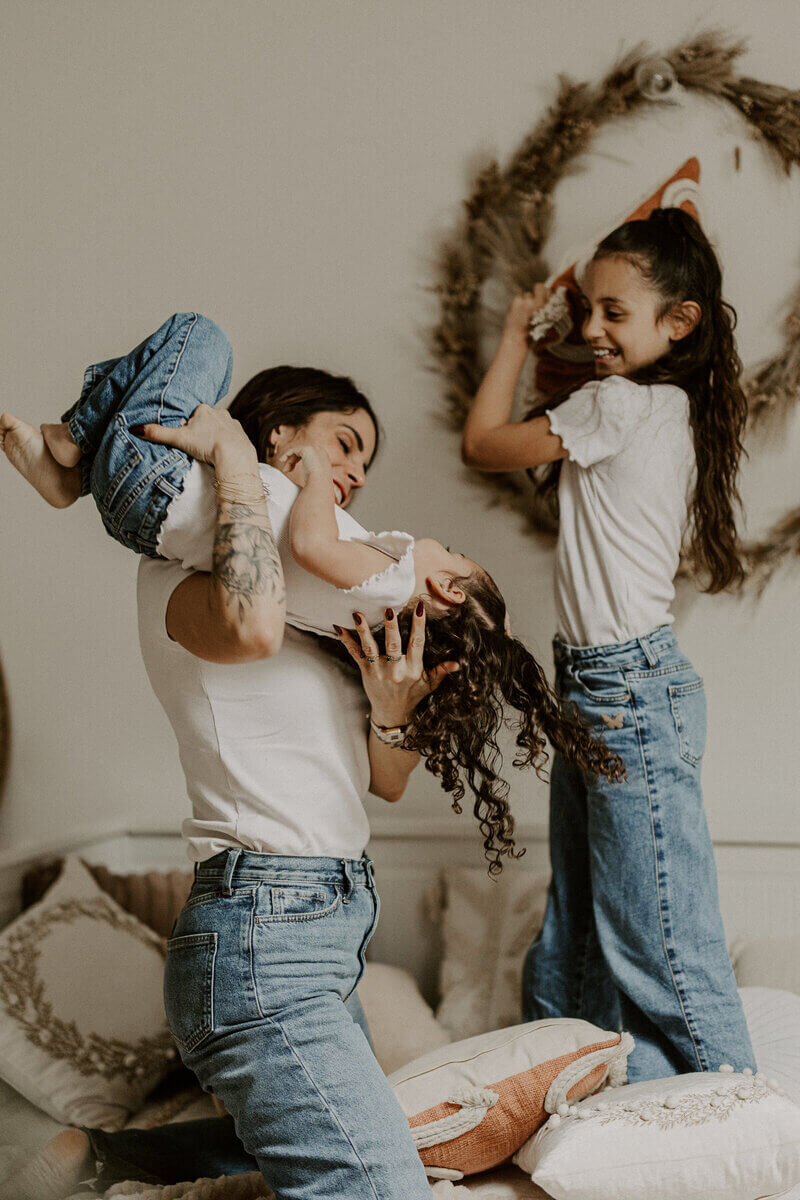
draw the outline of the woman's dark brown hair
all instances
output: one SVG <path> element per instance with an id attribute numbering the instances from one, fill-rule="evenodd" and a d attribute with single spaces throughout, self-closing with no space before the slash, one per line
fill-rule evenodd
<path id="1" fill-rule="evenodd" d="M 426 768 L 438 777 L 444 790 L 453 795 L 453 807 L 458 813 L 468 787 L 474 798 L 473 810 L 483 836 L 484 851 L 492 875 L 500 872 L 504 856 L 519 857 L 524 851 L 515 850 L 513 820 L 508 801 L 509 784 L 501 775 L 502 755 L 496 738 L 504 724 L 515 728 L 518 753 L 512 763 L 517 767 L 533 766 L 540 779 L 548 757 L 546 737 L 556 751 L 587 772 L 619 782 L 626 777 L 622 761 L 588 731 L 575 713 L 556 696 L 538 662 L 522 643 L 506 631 L 506 606 L 496 585 L 487 573 L 480 570 L 455 581 L 465 593 L 465 601 L 440 613 L 434 604 L 428 604 L 424 663 L 427 670 L 444 661 L 459 661 L 460 670 L 446 676 L 440 686 L 417 705 L 405 745 L 423 755 Z M 405 645 L 410 628 L 411 612 L 400 613 L 399 622 Z M 383 647 L 383 630 L 373 631 L 379 645 Z M 512 720 L 507 717 L 509 709 L 518 714 Z"/>
<path id="2" fill-rule="evenodd" d="M 696 485 L 689 507 L 690 526 L 689 559 L 704 582 L 704 590 L 716 593 L 742 581 L 744 573 L 737 546 L 735 511 L 739 503 L 737 478 L 748 406 L 740 381 L 742 365 L 734 345 L 735 310 L 722 299 L 721 271 L 716 255 L 698 222 L 681 208 L 656 209 L 647 220 L 627 222 L 601 241 L 594 259 L 621 255 L 630 261 L 662 299 L 658 317 L 666 316 L 678 303 L 689 300 L 697 302 L 702 312 L 698 324 L 686 337 L 672 343 L 668 354 L 635 374 L 634 379 L 642 383 L 671 382 L 686 390 L 689 400 L 689 417 L 694 443 L 697 471 Z"/>
<path id="3" fill-rule="evenodd" d="M 377 418 L 369 401 L 348 377 L 333 375 L 321 369 L 282 365 L 259 372 L 242 387 L 229 406 L 229 413 L 241 423 L 246 434 L 254 445 L 260 461 L 267 462 L 271 455 L 269 437 L 274 429 L 283 424 L 302 427 L 318 412 L 340 412 L 351 413 L 360 409 L 365 411 L 373 422 L 376 438 L 374 455 L 377 451 L 380 434 Z"/>

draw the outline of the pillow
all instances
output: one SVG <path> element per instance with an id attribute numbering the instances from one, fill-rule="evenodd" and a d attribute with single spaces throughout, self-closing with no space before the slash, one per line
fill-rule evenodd
<path id="1" fill-rule="evenodd" d="M 634 1041 L 628 1034 L 609 1033 L 581 1020 L 557 1019 L 526 1023 L 455 1043 L 418 1059 L 390 1075 L 390 1082 L 408 1121 L 423 1164 L 431 1177 L 453 1179 L 490 1169 L 509 1158 L 551 1113 L 565 1108 L 568 1102 L 589 1095 L 609 1079 L 621 1083 L 626 1077 L 626 1062 Z"/>
<path id="2" fill-rule="evenodd" d="M 490 878 L 483 868 L 455 868 L 444 870 L 444 904 L 442 920 L 442 959 L 440 971 L 440 1001 L 435 1018 L 457 1039 L 516 1024 L 521 1021 L 521 978 L 523 962 L 529 946 L 542 926 L 550 874 L 505 871 L 499 879 Z"/>
<path id="3" fill-rule="evenodd" d="M 735 965 L 736 977 L 740 987 L 757 987 L 783 990 L 800 994 L 800 935 L 766 938 L 738 943 Z"/>
<path id="4" fill-rule="evenodd" d="M 151 871 L 144 873 L 115 874 L 103 865 L 83 863 L 102 890 L 110 895 L 124 909 L 165 938 L 169 937 L 174 923 L 188 896 L 193 882 L 192 871 L 173 870 L 168 872 Z M 22 906 L 25 910 L 32 904 L 38 902 L 60 874 L 63 864 L 63 858 L 49 863 L 36 865 L 25 874 L 22 881 Z"/>
<path id="5" fill-rule="evenodd" d="M 757 1064 L 760 1071 L 777 1081 L 795 1103 L 800 1104 L 800 996 L 790 992 L 766 988 L 741 988 L 740 994 Z"/>
<path id="6" fill-rule="evenodd" d="M 556 1200 L 635 1200 L 657 1196 L 661 1200 L 746 1200 L 782 1193 L 800 1181 L 800 1108 L 763 1076 L 729 1073 L 688 1074 L 609 1090 L 572 1107 L 566 1118 L 553 1117 L 521 1149 L 513 1160 Z"/>
<path id="7" fill-rule="evenodd" d="M 177 1055 L 165 1019 L 163 1004 L 163 950 L 158 936 L 119 906 L 99 888 L 78 858 L 67 858 L 59 879 L 41 900 L 0 933 L 0 1077 L 60 1123 L 119 1129 L 156 1083 L 175 1065 Z"/>
<path id="8" fill-rule="evenodd" d="M 358 995 L 366 1016 L 373 1042 L 376 1057 L 385 1074 L 389 1074 L 421 1055 L 450 1043 L 450 1034 L 437 1021 L 431 1009 L 422 996 L 414 978 L 407 970 L 386 964 L 368 962 L 362 979 L 358 986 Z"/>
<path id="9" fill-rule="evenodd" d="M 569 256 L 570 265 L 547 281 L 553 295 L 550 301 L 532 320 L 531 337 L 537 354 L 536 375 L 536 390 L 543 397 L 559 395 L 575 389 L 594 376 L 593 354 L 580 333 L 583 317 L 580 282 L 599 242 L 622 223 L 646 218 L 657 207 L 681 207 L 699 220 L 699 192 L 700 164 L 696 158 L 690 158 L 627 217 L 618 219 L 598 233 L 591 241 Z"/>

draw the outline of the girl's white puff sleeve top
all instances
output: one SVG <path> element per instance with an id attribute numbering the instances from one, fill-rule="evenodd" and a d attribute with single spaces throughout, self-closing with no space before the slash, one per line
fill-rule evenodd
<path id="1" fill-rule="evenodd" d="M 569 457 L 562 462 L 559 486 L 560 527 L 556 556 L 555 588 L 560 637 L 575 646 L 623 643 L 673 621 L 670 608 L 695 475 L 695 459 L 686 392 L 670 384 L 641 385 L 617 375 L 587 383 L 557 407 L 547 412 L 552 432 L 560 437 Z"/>
<path id="2" fill-rule="evenodd" d="M 287 595 L 287 622 L 299 629 L 333 637 L 332 626 L 353 627 L 353 611 L 361 612 L 371 627 L 381 623 L 387 606 L 401 611 L 414 593 L 415 577 L 413 554 L 414 537 L 402 531 L 369 532 L 345 511 L 337 506 L 335 513 L 341 539 L 361 541 L 387 554 L 386 567 L 355 587 L 341 590 L 304 570 L 294 561 L 289 542 L 289 514 L 300 489 L 277 469 L 260 463 L 259 470 L 267 491 L 267 507 L 283 569 Z M 187 570 L 210 571 L 217 510 L 212 467 L 194 462 L 185 476 L 183 491 L 170 505 L 159 535 L 158 550 L 164 558 L 178 562 Z"/>

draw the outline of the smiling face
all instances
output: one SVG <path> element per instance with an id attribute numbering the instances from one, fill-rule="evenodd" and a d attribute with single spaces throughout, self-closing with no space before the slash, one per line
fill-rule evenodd
<path id="1" fill-rule="evenodd" d="M 362 408 L 351 412 L 329 411 L 316 412 L 303 426 L 279 425 L 270 433 L 270 444 L 275 453 L 269 461 L 296 483 L 302 478 L 302 464 L 297 462 L 287 471 L 281 461 L 283 455 L 309 444 L 322 447 L 330 459 L 333 471 L 335 502 L 344 508 L 348 505 L 355 490 L 364 486 L 367 470 L 374 454 L 377 440 L 375 427 L 369 414 Z"/>
<path id="2" fill-rule="evenodd" d="M 630 376 L 638 370 L 655 362 L 669 351 L 672 337 L 681 335 L 674 327 L 671 315 L 660 316 L 663 300 L 629 259 L 615 255 L 594 260 L 589 264 L 583 284 L 587 312 L 582 327 L 583 336 L 593 349 L 596 377 L 603 378 L 612 374 Z"/>

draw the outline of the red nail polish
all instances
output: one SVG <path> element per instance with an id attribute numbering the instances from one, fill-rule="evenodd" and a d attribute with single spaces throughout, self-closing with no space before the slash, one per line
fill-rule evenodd
<path id="1" fill-rule="evenodd" d="M 359 613 L 353 613 L 353 619 L 356 625 L 360 625 L 362 619 Z"/>
<path id="2" fill-rule="evenodd" d="M 392 608 L 387 608 L 385 611 L 385 620 L 391 621 L 394 617 L 394 612 Z"/>
<path id="3" fill-rule="evenodd" d="M 144 425 L 134 425 L 130 427 L 130 432 L 136 436 L 140 437 L 143 436 L 144 430 Z"/>
<path id="4" fill-rule="evenodd" d="M 422 600 L 420 600 L 417 605 L 416 610 L 416 615 L 421 617 L 424 613 L 424 605 Z"/>
<path id="5" fill-rule="evenodd" d="M 337 635 L 341 635 L 343 632 L 342 628 L 335 624 L 332 625 L 334 631 Z"/>

